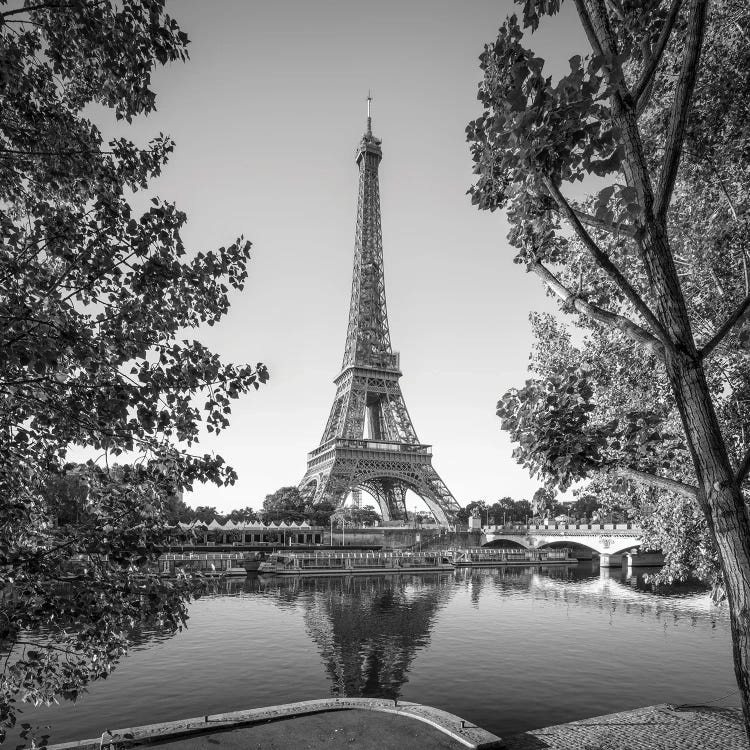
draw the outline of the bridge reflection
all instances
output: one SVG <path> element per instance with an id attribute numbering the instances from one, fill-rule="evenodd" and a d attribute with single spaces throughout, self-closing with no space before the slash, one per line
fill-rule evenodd
<path id="1" fill-rule="evenodd" d="M 657 587 L 645 580 L 649 573 L 655 573 L 658 569 L 640 568 L 636 574 L 624 569 L 599 568 L 596 564 L 583 564 L 573 568 L 562 568 L 558 566 L 457 570 L 454 575 L 470 590 L 472 604 L 478 604 L 481 593 L 492 591 L 493 595 L 531 594 L 534 599 L 553 604 L 612 611 L 642 617 L 646 616 L 658 619 L 669 615 L 675 620 L 686 617 L 695 625 L 699 620 L 705 623 L 707 614 L 713 619 L 728 619 L 727 611 L 713 605 L 708 588 L 696 581 Z"/>

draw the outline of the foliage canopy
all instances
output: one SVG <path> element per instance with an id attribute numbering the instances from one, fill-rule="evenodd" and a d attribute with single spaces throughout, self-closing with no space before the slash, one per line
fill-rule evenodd
<path id="1" fill-rule="evenodd" d="M 219 249 L 188 254 L 179 235 L 187 218 L 174 204 L 154 197 L 142 212 L 131 207 L 132 197 L 161 172 L 175 146 L 163 133 L 143 148 L 120 136 L 106 140 L 91 116 L 113 112 L 116 120 L 128 122 L 155 109 L 151 78 L 155 65 L 187 60 L 188 38 L 158 0 L 25 2 L 12 8 L 0 0 L 0 102 L 0 468 L 0 592 L 0 650 L 9 654 L 0 681 L 0 737 L 16 721 L 17 701 L 48 702 L 58 695 L 74 699 L 91 679 L 107 674 L 126 650 L 130 634 L 144 622 L 171 630 L 183 626 L 193 585 L 187 580 L 161 581 L 149 569 L 163 542 L 164 500 L 198 482 L 232 483 L 237 475 L 219 456 L 192 452 L 202 429 L 217 433 L 227 427 L 232 400 L 268 379 L 265 367 L 227 364 L 200 342 L 183 337 L 191 328 L 220 321 L 229 308 L 230 293 L 243 288 L 250 246 L 242 237 Z M 101 458 L 76 469 L 75 480 L 86 498 L 76 518 L 59 515 L 58 490 L 70 447 L 93 449 Z M 113 472 L 110 461 L 115 456 L 138 459 Z"/>
<path id="2" fill-rule="evenodd" d="M 750 731 L 750 624 L 746 616 L 750 602 L 750 521 L 747 508 L 750 449 L 746 427 L 750 413 L 748 356 L 750 295 L 748 264 L 750 139 L 748 102 L 750 35 L 745 5 L 737 0 L 574 0 L 591 51 L 571 56 L 568 73 L 555 80 L 544 72 L 544 61 L 524 45 L 525 27 L 535 28 L 560 10 L 560 1 L 528 0 L 521 17 L 509 17 L 480 58 L 484 77 L 478 92 L 484 111 L 467 129 L 478 178 L 469 193 L 479 209 L 507 209 L 516 261 L 539 276 L 584 333 L 576 345 L 562 324 L 544 315 L 533 319 L 537 341 L 529 381 L 500 398 L 498 414 L 517 445 L 513 455 L 551 487 L 567 488 L 574 481 L 596 477 L 594 489 L 613 497 L 627 491 L 636 516 L 649 527 L 648 544 L 665 549 L 668 559 L 665 576 L 682 576 L 693 571 L 724 586 L 732 617 L 737 678 Z M 573 183 L 596 176 L 602 188 L 581 202 L 567 197 Z"/>

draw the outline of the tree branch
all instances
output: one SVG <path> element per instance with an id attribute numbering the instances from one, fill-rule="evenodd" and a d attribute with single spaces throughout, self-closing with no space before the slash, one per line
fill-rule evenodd
<path id="1" fill-rule="evenodd" d="M 29 151 L 14 149 L 0 148 L 0 157 L 6 154 L 14 156 L 47 156 L 68 157 L 80 155 L 117 155 L 117 152 L 111 150 L 89 149 L 73 149 L 61 151 Z M 154 153 L 158 150 L 151 148 L 149 149 L 136 149 L 139 154 Z"/>
<path id="2" fill-rule="evenodd" d="M 620 4 L 619 0 L 607 0 L 607 5 L 614 14 L 621 22 L 625 22 L 626 18 L 621 4 Z"/>
<path id="3" fill-rule="evenodd" d="M 671 344 L 667 333 L 661 324 L 630 283 L 602 249 L 597 244 L 583 226 L 575 212 L 565 199 L 560 190 L 549 177 L 543 177 L 544 183 L 562 213 L 571 225 L 582 242 L 600 266 L 611 278 L 652 329 L 659 340 L 666 347 Z"/>
<path id="4" fill-rule="evenodd" d="M 70 4 L 62 3 L 40 3 L 36 5 L 27 6 L 7 11 L 0 13 L 0 18 L 4 19 L 10 16 L 25 13 L 29 13 L 38 10 L 59 10 L 72 9 L 77 7 L 75 3 Z M 92 6 L 101 5 L 109 0 L 98 0 L 98 2 L 94 2 Z"/>
<path id="5" fill-rule="evenodd" d="M 590 44 L 595 55 L 601 56 L 603 52 L 601 43 L 597 36 L 590 16 L 584 0 L 574 0 L 579 17 Z"/>
<path id="6" fill-rule="evenodd" d="M 40 3 L 39 5 L 27 6 L 20 8 L 14 9 L 1 13 L 0 14 L 0 18 L 4 19 L 10 16 L 24 13 L 28 13 L 36 10 L 49 9 L 58 9 L 72 7 L 68 5 L 62 5 L 58 3 Z"/>
<path id="7" fill-rule="evenodd" d="M 618 475 L 649 486 L 677 493 L 693 499 L 697 499 L 698 488 L 694 485 L 690 485 L 674 480 L 639 470 L 629 467 L 616 467 L 612 472 Z"/>
<path id="8" fill-rule="evenodd" d="M 750 294 L 748 294 L 740 304 L 711 339 L 703 346 L 699 352 L 699 357 L 703 358 L 707 357 L 729 332 L 734 326 L 745 314 L 750 306 Z"/>
<path id="9" fill-rule="evenodd" d="M 627 86 L 619 55 L 620 51 L 617 39 L 612 27 L 611 19 L 604 0 L 584 0 L 588 13 L 588 21 L 591 25 L 592 31 L 600 46 L 601 52 L 605 58 L 606 66 L 610 71 L 607 75 L 608 81 L 613 90 L 613 94 L 618 100 L 620 105 L 628 109 L 632 109 L 633 101 Z"/>
<path id="10" fill-rule="evenodd" d="M 673 0 L 650 60 L 647 63 L 632 91 L 632 96 L 636 104 L 638 114 L 640 114 L 647 104 L 655 73 L 662 56 L 681 6 L 682 0 Z"/>
<path id="11" fill-rule="evenodd" d="M 748 474 L 750 471 L 750 450 L 748 450 L 745 455 L 737 471 L 736 475 L 735 480 L 738 486 L 741 487 Z"/>
<path id="12" fill-rule="evenodd" d="M 690 0 L 690 16 L 686 35 L 685 48 L 668 127 L 667 132 L 665 156 L 655 197 L 654 214 L 658 220 L 663 220 L 668 210 L 679 166 L 685 133 L 685 127 L 698 71 L 706 18 L 707 0 Z"/>
<path id="13" fill-rule="evenodd" d="M 613 57 L 618 54 L 617 43 L 612 30 L 610 16 L 607 10 L 607 3 L 603 0 L 585 0 L 591 24 L 594 32 L 603 52 L 607 56 Z M 612 60 L 609 62 L 616 71 L 621 73 L 621 68 L 618 61 Z"/>
<path id="14" fill-rule="evenodd" d="M 598 323 L 618 329 L 629 338 L 664 360 L 664 347 L 656 337 L 632 321 L 625 317 L 591 304 L 566 288 L 553 273 L 540 262 L 536 261 L 530 265 L 530 269 L 540 277 L 550 289 L 562 299 L 568 305 L 580 313 L 587 316 Z"/>
<path id="15" fill-rule="evenodd" d="M 609 222 L 591 215 L 587 213 L 574 208 L 573 210 L 575 214 L 582 223 L 614 234 L 623 234 L 630 237 L 636 237 L 636 228 L 631 225 Z"/>

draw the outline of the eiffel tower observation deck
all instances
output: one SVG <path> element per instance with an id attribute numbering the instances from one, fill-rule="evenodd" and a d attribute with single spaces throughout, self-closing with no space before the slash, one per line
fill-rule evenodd
<path id="1" fill-rule="evenodd" d="M 348 326 L 341 372 L 335 380 L 336 394 L 319 447 L 308 454 L 307 469 L 299 488 L 315 503 L 327 500 L 340 508 L 351 491 L 365 490 L 377 500 L 384 520 L 397 520 L 406 518 L 405 495 L 409 489 L 423 499 L 440 524 L 449 526 L 460 507 L 432 465 L 432 447 L 419 441 L 407 410 L 399 382 L 401 375 L 399 354 L 392 352 L 385 295 L 378 170 L 382 156 L 381 141 L 372 134 L 369 96 L 367 128 L 358 146 L 356 161 L 359 168 L 359 188 L 352 288 Z"/>

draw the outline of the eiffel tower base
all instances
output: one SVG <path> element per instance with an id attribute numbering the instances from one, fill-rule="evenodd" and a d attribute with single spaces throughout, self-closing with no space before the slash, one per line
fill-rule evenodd
<path id="1" fill-rule="evenodd" d="M 350 492 L 361 489 L 371 494 L 377 501 L 383 521 L 406 519 L 405 494 L 410 489 L 424 501 L 440 525 L 447 526 L 453 522 L 446 512 L 446 508 L 459 507 L 431 464 L 431 447 L 426 445 L 393 443 L 363 439 L 335 438 L 309 454 L 308 469 L 299 486 L 301 491 L 314 504 L 326 500 L 336 507 L 342 506 Z"/>

